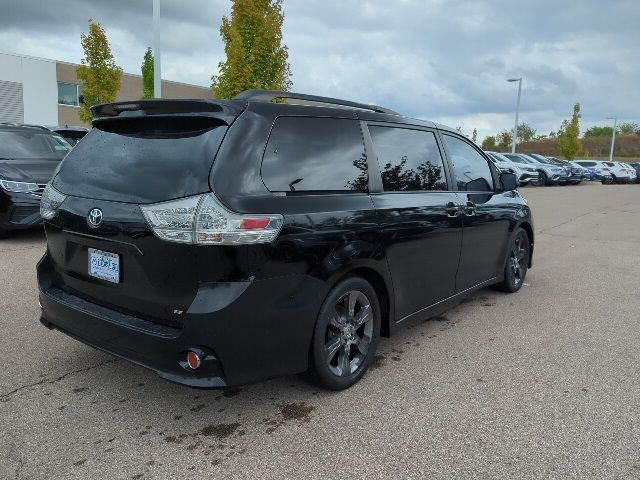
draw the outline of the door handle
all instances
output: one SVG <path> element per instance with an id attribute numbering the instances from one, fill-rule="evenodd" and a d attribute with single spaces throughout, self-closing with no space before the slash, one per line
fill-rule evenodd
<path id="1" fill-rule="evenodd" d="M 461 205 L 455 202 L 448 202 L 445 207 L 445 211 L 446 211 L 448 217 L 450 217 L 454 218 L 460 215 L 460 213 Z"/>
<path id="2" fill-rule="evenodd" d="M 466 216 L 472 216 L 476 215 L 476 206 L 473 202 L 467 201 L 464 207 L 464 211 Z"/>

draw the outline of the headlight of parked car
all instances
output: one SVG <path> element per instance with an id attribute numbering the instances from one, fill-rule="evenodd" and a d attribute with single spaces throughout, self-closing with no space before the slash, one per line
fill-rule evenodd
<path id="1" fill-rule="evenodd" d="M 40 204 L 40 213 L 42 217 L 47 220 L 51 220 L 55 217 L 60 207 L 66 198 L 66 196 L 57 191 L 48 183 L 43 193 Z"/>
<path id="2" fill-rule="evenodd" d="M 8 192 L 17 192 L 24 193 L 36 191 L 40 188 L 36 183 L 26 182 L 12 181 L 8 180 L 0 179 L 0 187 Z"/>

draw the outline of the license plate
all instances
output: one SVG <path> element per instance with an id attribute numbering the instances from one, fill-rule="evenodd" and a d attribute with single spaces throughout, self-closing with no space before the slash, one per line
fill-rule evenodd
<path id="1" fill-rule="evenodd" d="M 91 248 L 88 249 L 89 271 L 90 275 L 100 279 L 115 283 L 120 283 L 120 258 L 118 254 L 112 253 Z"/>

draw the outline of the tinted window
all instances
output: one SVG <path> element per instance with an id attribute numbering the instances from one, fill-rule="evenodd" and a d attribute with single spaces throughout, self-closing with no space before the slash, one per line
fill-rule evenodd
<path id="1" fill-rule="evenodd" d="M 614 163 L 610 162 L 604 162 L 605 165 L 610 166 L 614 166 Z"/>
<path id="2" fill-rule="evenodd" d="M 527 164 L 528 162 L 522 158 L 517 155 L 511 154 L 504 154 L 507 158 L 514 162 L 523 164 Z"/>
<path id="3" fill-rule="evenodd" d="M 442 160 L 435 137 L 432 132 L 390 127 L 370 126 L 370 131 L 382 178 L 384 191 L 448 190 Z"/>
<path id="4" fill-rule="evenodd" d="M 71 146 L 61 137 L 57 135 L 49 133 L 44 133 L 39 130 L 33 129 L 33 131 L 22 131 L 0 130 L 0 158 L 9 159 L 49 159 L 60 160 L 71 150 Z"/>
<path id="5" fill-rule="evenodd" d="M 577 161 L 574 163 L 576 163 L 583 166 L 587 167 L 591 167 L 596 165 L 596 163 L 595 162 L 587 161 Z"/>
<path id="6" fill-rule="evenodd" d="M 449 156 L 454 168 L 458 189 L 465 191 L 493 191 L 494 188 L 491 170 L 487 161 L 476 149 L 466 142 L 456 137 L 443 135 Z"/>
<path id="7" fill-rule="evenodd" d="M 362 136 L 359 124 L 356 120 L 342 119 L 298 117 L 280 117 L 276 121 L 267 145 L 262 165 L 262 178 L 269 191 L 366 191 L 368 187 L 367 165 Z"/>
<path id="8" fill-rule="evenodd" d="M 77 144 L 61 164 L 59 172 L 52 184 L 63 193 L 91 198 L 134 203 L 151 203 L 203 193 L 209 191 L 209 175 L 217 150 L 228 127 L 215 119 L 208 118 L 180 117 L 167 119 L 150 117 L 141 119 L 125 118 L 99 123 Z"/>

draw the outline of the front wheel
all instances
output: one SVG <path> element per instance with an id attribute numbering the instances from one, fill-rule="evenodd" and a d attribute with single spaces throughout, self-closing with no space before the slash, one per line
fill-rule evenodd
<path id="1" fill-rule="evenodd" d="M 522 286 L 525 280 L 526 274 L 528 269 L 530 252 L 530 245 L 528 235 L 524 229 L 518 228 L 513 237 L 510 244 L 506 262 L 504 269 L 504 280 L 495 286 L 496 289 L 511 293 L 517 292 Z"/>
<path id="2" fill-rule="evenodd" d="M 315 382 L 327 389 L 336 390 L 346 389 L 356 383 L 365 373 L 376 351 L 381 323 L 381 316 L 378 298 L 374 289 L 367 281 L 358 277 L 352 277 L 339 282 L 329 293 L 320 310 L 314 331 L 310 356 L 309 374 Z"/>
<path id="3" fill-rule="evenodd" d="M 541 186 L 546 186 L 548 182 L 547 179 L 545 172 L 541 171 L 539 173 L 538 181 L 538 185 Z"/>

